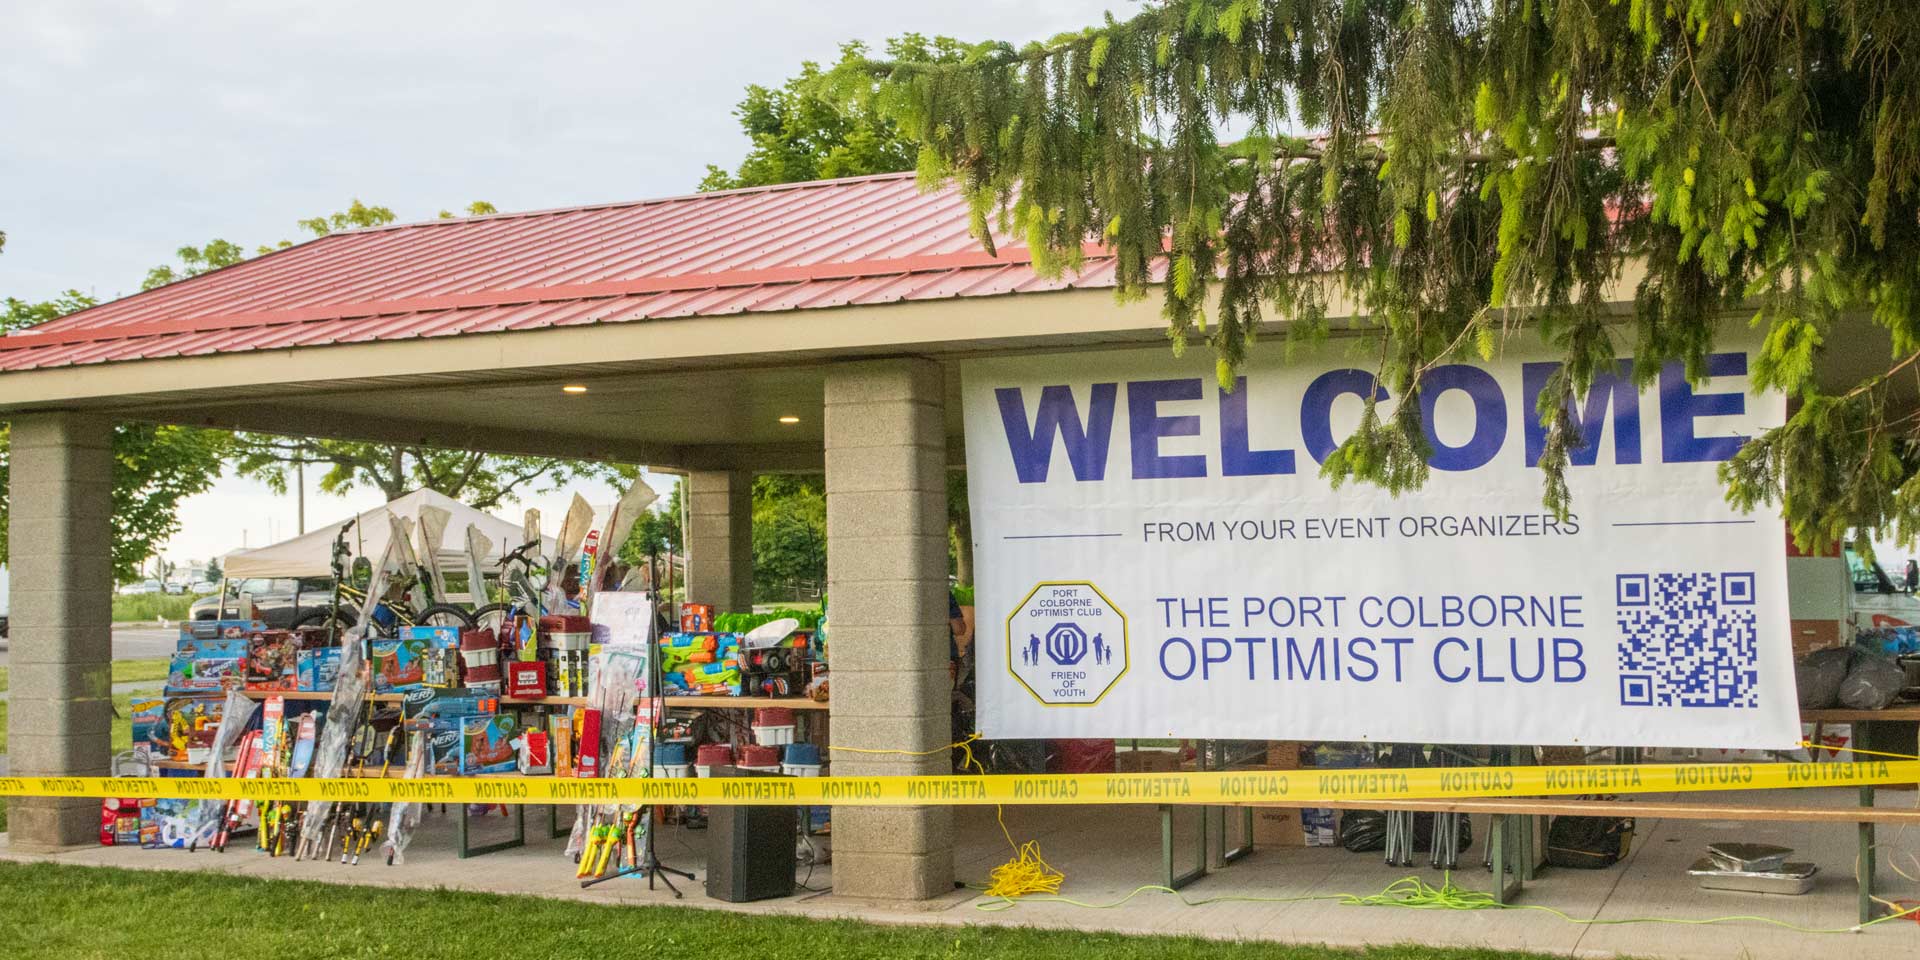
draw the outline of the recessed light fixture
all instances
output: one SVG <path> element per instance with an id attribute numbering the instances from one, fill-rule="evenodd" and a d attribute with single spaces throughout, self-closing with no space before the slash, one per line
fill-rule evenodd
<path id="1" fill-rule="evenodd" d="M 786 415 L 778 418 L 778 423 L 790 425 L 800 423 L 800 418 L 792 415 Z"/>
<path id="2" fill-rule="evenodd" d="M 561 388 L 563 392 L 570 394 L 584 394 L 588 390 L 587 386 L 579 384 L 568 384 Z"/>

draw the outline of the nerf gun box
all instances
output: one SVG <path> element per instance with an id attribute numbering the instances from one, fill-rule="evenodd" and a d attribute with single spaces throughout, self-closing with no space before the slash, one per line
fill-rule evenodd
<path id="1" fill-rule="evenodd" d="M 489 715 L 499 712 L 499 700 L 497 692 L 484 689 L 453 687 L 443 688 L 424 687 L 406 692 L 402 707 L 406 717 L 418 719 L 447 718 Z"/>

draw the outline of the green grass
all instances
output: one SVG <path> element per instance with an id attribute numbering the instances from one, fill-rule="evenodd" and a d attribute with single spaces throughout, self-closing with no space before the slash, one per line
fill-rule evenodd
<path id="1" fill-rule="evenodd" d="M 112 598 L 112 618 L 114 622 L 153 621 L 164 618 L 170 620 L 183 620 L 188 618 L 191 604 L 201 595 L 187 594 L 156 594 L 116 595 Z"/>
<path id="2" fill-rule="evenodd" d="M 164 681 L 167 676 L 170 661 L 167 657 L 137 660 L 117 660 L 112 663 L 112 682 L 116 684 L 149 681 Z"/>
<path id="3" fill-rule="evenodd" d="M 154 658 L 138 660 L 117 660 L 112 663 L 112 671 L 111 682 L 116 684 L 147 681 L 162 682 L 168 676 L 169 658 Z M 9 688 L 8 668 L 0 665 L 0 692 L 7 692 Z"/>
<path id="4" fill-rule="evenodd" d="M 849 921 L 737 914 L 684 907 L 607 905 L 439 890 L 351 887 L 315 882 L 240 878 L 204 873 L 0 863 L 0 903 L 30 906 L 10 933 L 5 913 L 0 913 L 0 937 L 11 958 L 99 958 L 113 960 L 142 956 L 231 958 L 261 956 L 284 960 L 350 956 L 461 960 L 500 952 L 529 957 L 735 957 L 800 956 L 840 960 L 876 958 L 965 958 L 969 960 L 1050 960 L 1054 958 L 1260 958 L 1270 960 L 1502 960 L 1531 955 L 1410 945 L 1355 951 L 1317 947 L 985 926 L 954 927 L 878 925 Z"/>

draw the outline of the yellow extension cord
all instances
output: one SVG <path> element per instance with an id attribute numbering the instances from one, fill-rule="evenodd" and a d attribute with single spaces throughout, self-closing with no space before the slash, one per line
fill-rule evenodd
<path id="1" fill-rule="evenodd" d="M 1064 874 L 1047 863 L 1042 856 L 1038 842 L 1030 840 L 1023 844 L 1014 840 L 1004 818 L 1004 806 L 995 804 L 996 819 L 1014 854 L 1013 858 L 990 871 L 990 881 L 983 891 L 985 896 L 998 898 L 1010 904 L 1020 898 L 1038 895 L 1058 895 L 1064 880 Z M 976 733 L 954 743 L 924 751 L 910 751 L 829 746 L 830 750 L 852 753 L 912 756 L 927 756 L 947 752 L 957 748 L 964 752 L 963 766 L 979 775 L 985 776 L 984 767 L 973 754 L 971 744 L 981 738 Z"/>

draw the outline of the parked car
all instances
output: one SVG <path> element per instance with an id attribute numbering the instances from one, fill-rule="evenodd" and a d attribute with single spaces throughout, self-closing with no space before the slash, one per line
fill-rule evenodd
<path id="1" fill-rule="evenodd" d="M 260 618 L 271 628 L 284 629 L 323 622 L 330 608 L 333 588 L 331 577 L 255 579 L 229 581 L 225 605 L 226 619 L 242 618 L 238 602 L 241 594 L 249 594 Z M 190 608 L 191 620 L 222 619 L 218 614 L 222 605 L 218 597 L 208 596 L 195 601 Z"/>
<path id="2" fill-rule="evenodd" d="M 117 593 L 126 596 L 149 594 L 157 594 L 166 592 L 164 586 L 159 580 L 151 578 L 126 584 L 118 588 Z"/>

